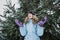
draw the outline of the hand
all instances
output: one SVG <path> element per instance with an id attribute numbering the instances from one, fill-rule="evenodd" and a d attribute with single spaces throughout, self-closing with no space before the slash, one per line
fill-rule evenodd
<path id="1" fill-rule="evenodd" d="M 23 26 L 22 22 L 21 22 L 17 19 L 15 19 L 15 22 L 18 26 L 22 27 Z"/>

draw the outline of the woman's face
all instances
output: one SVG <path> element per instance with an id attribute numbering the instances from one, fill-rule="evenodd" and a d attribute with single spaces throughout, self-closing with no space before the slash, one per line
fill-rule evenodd
<path id="1" fill-rule="evenodd" d="M 33 15 L 30 13 L 28 13 L 28 18 L 31 19 Z"/>

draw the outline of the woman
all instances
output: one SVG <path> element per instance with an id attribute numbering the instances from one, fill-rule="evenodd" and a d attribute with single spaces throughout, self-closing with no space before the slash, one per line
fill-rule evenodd
<path id="1" fill-rule="evenodd" d="M 20 24 L 23 24 L 16 19 L 15 21 L 18 26 L 20 26 L 19 29 L 20 27 L 20 32 L 23 37 L 24 35 L 24 40 L 40 40 L 39 36 L 42 36 L 43 35 L 44 29 L 45 28 L 41 27 L 40 26 L 38 23 L 38 17 L 36 17 L 36 16 L 33 12 L 29 12 L 27 17 L 25 19 L 23 25 Z"/>

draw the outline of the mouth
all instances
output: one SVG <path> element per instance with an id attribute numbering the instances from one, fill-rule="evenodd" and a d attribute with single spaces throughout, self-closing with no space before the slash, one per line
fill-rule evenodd
<path id="1" fill-rule="evenodd" d="M 29 17 L 31 17 L 30 15 Z"/>

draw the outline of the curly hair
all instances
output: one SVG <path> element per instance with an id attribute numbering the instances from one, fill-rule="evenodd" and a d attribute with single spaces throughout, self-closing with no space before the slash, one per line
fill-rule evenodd
<path id="1" fill-rule="evenodd" d="M 33 22 L 35 25 L 38 21 L 38 17 L 35 15 L 33 15 L 32 20 L 33 18 Z M 29 20 L 29 18 L 27 16 L 24 21 L 25 25 Z"/>

